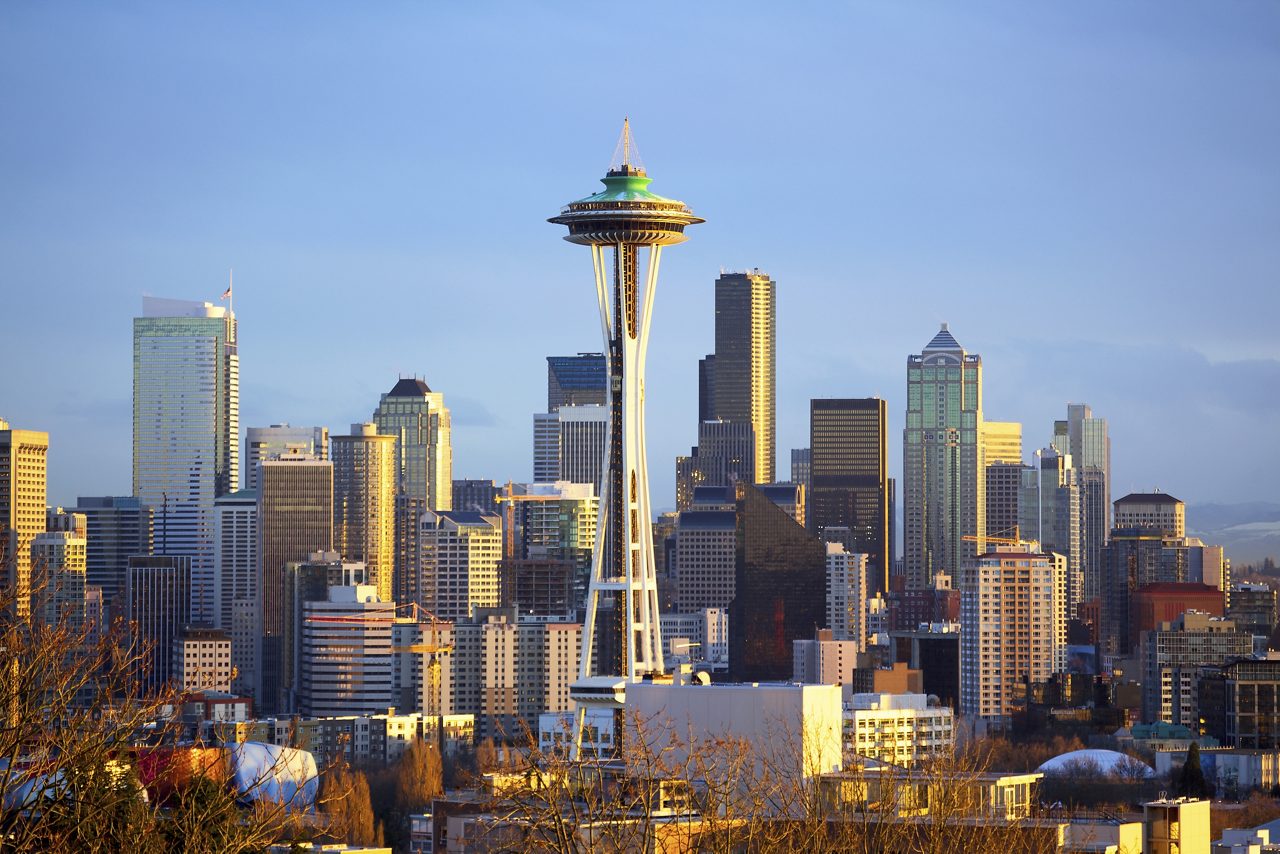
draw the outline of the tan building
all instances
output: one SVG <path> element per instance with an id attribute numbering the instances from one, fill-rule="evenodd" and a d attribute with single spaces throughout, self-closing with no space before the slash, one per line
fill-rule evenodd
<path id="1" fill-rule="evenodd" d="M 577 623 L 542 621 L 517 621 L 512 609 L 484 609 L 476 620 L 457 624 L 454 629 L 455 650 L 452 663 L 454 710 L 459 713 L 475 715 L 478 736 L 522 740 L 525 726 L 536 733 L 542 713 L 570 711 L 573 707 L 569 697 L 569 685 L 577 677 L 581 638 L 581 625 Z"/>
<path id="2" fill-rule="evenodd" d="M 1015 688 L 1025 681 L 1042 682 L 1065 665 L 1066 635 L 1066 561 L 1062 555 L 1031 552 L 1025 546 L 999 546 L 970 563 L 961 574 L 961 714 L 976 717 L 998 727 L 1007 724 L 1012 713 Z"/>
<path id="3" fill-rule="evenodd" d="M 1015 463 L 1022 463 L 1022 425 L 1018 422 L 983 421 L 982 426 L 982 443 L 985 466 L 996 462 Z"/>
<path id="4" fill-rule="evenodd" d="M 393 575 L 395 540 L 396 466 L 396 441 L 394 436 L 378 435 L 375 423 L 351 424 L 351 435 L 332 437 L 331 444 L 334 483 L 333 506 L 334 547 L 346 560 L 363 562 L 366 567 L 368 583 L 376 587 L 382 601 L 393 601 Z"/>
<path id="5" fill-rule="evenodd" d="M 230 692 L 232 679 L 231 650 L 231 638 L 226 632 L 214 629 L 192 627 L 186 630 L 175 642 L 173 652 L 174 657 L 173 675 L 180 690 L 198 692 L 209 691 Z"/>
<path id="6" fill-rule="evenodd" d="M 1175 538 L 1185 538 L 1185 503 L 1165 493 L 1132 493 L 1117 500 L 1114 505 L 1115 514 L 1114 528 L 1150 528 L 1159 530 Z"/>
<path id="7" fill-rule="evenodd" d="M 422 514 L 420 541 L 421 558 L 420 575 L 421 606 L 442 620 L 459 621 L 470 619 L 477 609 L 498 607 L 500 595 L 498 569 L 502 555 L 502 522 L 496 515 L 456 511 L 427 511 Z"/>
<path id="8" fill-rule="evenodd" d="M 12 429 L 7 421 L 0 419 L 0 565 L 6 568 L 9 576 L 6 580 L 16 592 L 16 605 L 20 614 L 27 614 L 30 608 L 31 544 L 36 535 L 45 531 L 48 434 L 44 432 Z"/>
<path id="9" fill-rule="evenodd" d="M 32 601 L 33 616 L 51 626 L 66 626 L 73 634 L 83 628 L 86 614 L 85 607 L 87 563 L 87 523 L 84 514 L 66 513 L 59 508 L 51 508 L 47 514 L 46 531 L 36 535 L 31 544 L 31 556 L 33 590 Z"/>

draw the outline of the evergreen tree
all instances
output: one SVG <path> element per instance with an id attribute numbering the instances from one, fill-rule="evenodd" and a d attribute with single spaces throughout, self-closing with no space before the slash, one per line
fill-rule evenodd
<path id="1" fill-rule="evenodd" d="M 396 780 L 396 802 L 400 809 L 407 814 L 421 811 L 429 807 L 432 799 L 443 793 L 443 765 L 437 750 L 420 739 L 415 739 L 400 760 Z"/>
<path id="2" fill-rule="evenodd" d="M 1198 798 L 1204 798 L 1211 797 L 1212 792 L 1203 773 L 1198 742 L 1192 741 L 1177 782 L 1176 788 L 1179 795 Z"/>

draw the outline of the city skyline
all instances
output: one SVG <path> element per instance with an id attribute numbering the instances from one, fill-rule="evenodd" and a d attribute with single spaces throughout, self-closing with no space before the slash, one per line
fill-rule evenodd
<path id="1" fill-rule="evenodd" d="M 665 265 L 650 370 L 650 451 L 655 509 L 675 506 L 669 461 L 687 448 L 697 399 L 696 360 L 711 349 L 713 282 L 721 267 L 767 270 L 778 284 L 778 456 L 806 444 L 809 398 L 882 395 L 891 438 L 903 428 L 902 361 L 944 320 L 985 361 L 985 410 L 1023 423 L 1025 448 L 1046 447 L 1065 402 L 1087 402 L 1110 422 L 1116 462 L 1113 496 L 1158 487 L 1195 504 L 1269 499 L 1255 472 L 1280 462 L 1270 442 L 1280 414 L 1263 390 L 1280 386 L 1280 358 L 1266 319 L 1277 302 L 1265 283 L 1276 265 L 1277 175 L 1268 146 L 1276 118 L 1255 106 L 1280 77 L 1280 63 L 1267 46 L 1280 21 L 1270 9 L 1223 18 L 1185 8 L 1128 10 L 1034 11 L 982 4 L 965 16 L 867 8 L 839 13 L 850 50 L 816 23 L 787 18 L 786 32 L 812 42 L 811 63 L 699 76 L 687 97 L 668 104 L 640 95 L 632 109 L 642 151 L 710 220 L 698 244 Z M 547 238 L 542 211 L 575 185 L 616 131 L 614 108 L 550 90 L 537 70 L 526 105 L 490 98 L 482 115 L 459 97 L 499 92 L 523 47 L 456 93 L 433 94 L 419 114 L 396 109 L 451 58 L 453 46 L 425 59 L 410 48 L 427 31 L 468 35 L 493 22 L 444 16 L 360 16 L 352 50 L 385 43 L 387 54 L 362 72 L 339 64 L 345 15 L 319 15 L 304 25 L 294 71 L 254 50 L 256 36 L 214 12 L 132 17 L 126 12 L 86 9 L 82 19 L 48 33 L 38 12 L 8 9 L 0 70 L 21 83 L 13 116 L 25 133 L 0 141 L 0 169 L 15 202 L 0 218 L 12 310 L 36 315 L 64 292 L 55 327 L 16 328 L 0 345 L 0 359 L 17 366 L 0 385 L 0 414 L 16 427 L 50 432 L 49 500 L 70 507 L 79 495 L 123 495 L 130 465 L 128 325 L 143 294 L 216 302 L 234 265 L 243 375 L 241 427 L 316 423 L 336 430 L 368 418 L 370 403 L 402 374 L 422 376 L 454 409 L 455 476 L 519 480 L 529 468 L 528 414 L 540 410 L 545 356 L 598 349 L 578 267 Z M 729 22 L 695 9 L 679 28 L 659 22 L 663 42 L 689 54 L 701 40 L 761 38 L 781 20 L 752 9 Z M 95 365 L 94 381 L 78 399 L 52 395 L 31 354 L 51 351 Z M 148 75 L 165 27 L 193 24 L 190 59 L 169 87 Z M 511 176 L 503 133 L 523 122 L 522 157 L 539 166 L 510 204 L 489 205 Z M 596 52 L 564 13 L 550 12 L 554 46 Z M 267 92 L 228 102 L 217 74 L 272 81 Z M 752 209 L 755 197 L 814 214 L 798 224 L 775 220 Z M 347 122 L 303 78 L 321 70 Z M 304 346 L 320 330 L 359 345 L 332 349 Z M 838 157 L 859 203 L 823 167 Z M 723 137 L 742 121 L 760 132 L 727 146 Z M 513 248 L 501 258 L 483 250 L 496 230 Z M 102 27 L 134 27 L 121 41 L 97 39 Z M 28 122 L 53 99 L 64 105 L 58 117 Z M 889 441 L 889 473 L 901 473 L 901 444 Z M 286 20 L 267 16 L 262 38 L 278 38 Z M 753 113 L 737 93 L 757 87 L 764 95 Z M 850 104 L 828 111 L 823 97 L 844 90 Z M 228 32 L 242 38 L 234 57 L 220 57 Z M 803 140 L 783 128 L 804 118 L 813 127 Z M 969 60 L 958 80 L 940 79 L 957 59 Z M 292 104 L 280 120 L 269 119 L 274 97 Z M 384 316 L 393 335 L 365 334 Z M 485 142 L 462 151 L 461 136 Z"/>

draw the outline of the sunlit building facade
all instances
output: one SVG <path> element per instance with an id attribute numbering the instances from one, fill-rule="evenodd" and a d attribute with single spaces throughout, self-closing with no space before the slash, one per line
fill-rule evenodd
<path id="1" fill-rule="evenodd" d="M 985 550 L 985 475 L 981 444 L 983 417 L 981 356 L 967 353 L 944 325 L 920 354 L 907 357 L 907 403 L 903 465 L 904 564 L 907 586 L 914 588 L 930 587 L 938 573 L 954 575 L 966 561 Z"/>
<path id="2" fill-rule="evenodd" d="M 0 418 L 0 566 L 7 574 L 6 582 L 15 590 L 15 604 L 20 614 L 28 613 L 31 570 L 31 542 L 46 529 L 46 499 L 48 436 L 46 432 L 12 429 L 8 423 Z"/>
<path id="3" fill-rule="evenodd" d="M 334 548 L 347 560 L 364 562 L 367 573 L 367 583 L 376 586 L 380 600 L 391 602 L 394 596 L 393 575 L 395 547 L 396 474 L 395 437 L 378 434 L 376 424 L 351 424 L 351 435 L 332 437 L 332 454 L 334 485 L 333 521 L 334 531 Z"/>
<path id="4" fill-rule="evenodd" d="M 239 369 L 236 319 L 229 309 L 208 303 L 144 297 L 143 316 L 133 320 L 133 494 L 155 510 L 155 546 L 158 554 L 191 556 L 192 621 L 211 625 L 216 616 L 214 573 L 214 499 L 239 487 Z"/>
<path id="5" fill-rule="evenodd" d="M 378 434 L 394 436 L 396 443 L 398 493 L 424 501 L 429 509 L 446 510 L 451 508 L 452 492 L 451 412 L 445 407 L 442 394 L 431 390 L 423 380 L 415 378 L 401 378 L 389 392 L 383 395 L 371 419 L 377 426 Z"/>

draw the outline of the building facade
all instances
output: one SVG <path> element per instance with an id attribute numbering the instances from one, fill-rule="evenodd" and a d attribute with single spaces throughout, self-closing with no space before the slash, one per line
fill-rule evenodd
<path id="1" fill-rule="evenodd" d="M 6 421 L 0 419 L 0 566 L 6 574 L 6 582 L 14 589 L 15 605 L 19 614 L 27 614 L 30 607 L 31 559 L 31 544 L 35 537 L 45 530 L 46 514 L 48 434 L 38 431 L 12 429 Z"/>
<path id="2" fill-rule="evenodd" d="M 351 435 L 333 437 L 332 446 L 334 490 L 333 516 L 334 548 L 347 560 L 364 562 L 367 573 L 367 583 L 376 586 L 381 601 L 393 601 L 394 587 L 396 476 L 395 436 L 378 435 L 376 424 L 351 424 Z"/>
<path id="3" fill-rule="evenodd" d="M 283 454 L 298 454 L 309 455 L 322 460 L 329 458 L 329 433 L 327 427 L 293 427 L 286 423 L 265 427 L 248 427 L 245 432 L 243 478 L 244 489 L 258 490 L 258 467 L 262 461 L 276 458 Z"/>
<path id="4" fill-rule="evenodd" d="M 715 350 L 711 399 L 712 418 L 724 421 L 750 423 L 754 434 L 754 474 L 756 483 L 775 483 L 776 441 L 776 283 L 758 269 L 742 273 L 722 273 L 715 282 Z"/>
<path id="5" fill-rule="evenodd" d="M 161 554 L 191 556 L 193 620 L 210 625 L 217 616 L 213 583 L 214 540 L 214 499 L 239 487 L 239 363 L 236 319 L 230 310 L 207 303 L 144 297 L 143 315 L 133 320 L 133 494 L 156 511 L 155 548 Z"/>
<path id="6" fill-rule="evenodd" d="M 983 420 L 982 399 L 982 363 L 979 355 L 967 353 L 944 325 L 920 354 L 907 357 L 907 403 L 903 465 L 904 564 L 907 587 L 929 587 L 938 573 L 954 575 L 966 561 L 985 550 L 985 475 L 981 442 Z"/>
<path id="7" fill-rule="evenodd" d="M 499 566 L 502 556 L 502 522 L 500 517 L 481 514 L 453 511 L 425 511 L 421 518 L 420 606 L 443 620 L 455 622 L 469 620 L 478 608 L 496 608 L 500 599 Z"/>
<path id="8" fill-rule="evenodd" d="M 1001 728 L 1010 722 L 1018 688 L 1027 682 L 1043 682 L 1064 668 L 1066 648 L 1066 561 L 1061 555 L 1036 553 L 1019 546 L 997 546 L 994 551 L 977 557 L 961 574 L 960 712 Z"/>
<path id="9" fill-rule="evenodd" d="M 99 587 L 108 619 L 125 616 L 124 595 L 129 557 L 154 553 L 154 510 L 133 496 L 113 496 L 87 497 L 81 496 L 71 512 L 84 515 L 86 522 L 87 556 L 87 585 Z"/>
<path id="10" fill-rule="evenodd" d="M 1199 668 L 1208 665 L 1219 665 L 1232 658 L 1250 655 L 1253 650 L 1252 636 L 1238 631 L 1232 621 L 1191 610 L 1175 620 L 1143 634 L 1139 652 L 1142 665 L 1142 714 L 1144 723 L 1162 722 L 1185 725 L 1199 732 L 1198 689 Z"/>
<path id="11" fill-rule="evenodd" d="M 320 717 L 372 714 L 394 706 L 392 680 L 392 626 L 395 615 L 394 604 L 380 601 L 373 585 L 331 586 L 326 600 L 302 602 L 302 622 L 300 633 L 298 708 L 302 715 Z"/>
<path id="12" fill-rule="evenodd" d="M 887 456 L 887 402 L 879 398 L 860 399 L 815 399 L 810 401 L 810 486 L 808 501 L 808 528 L 820 536 L 830 527 L 848 529 L 847 551 L 867 555 L 867 581 L 870 592 L 887 592 L 893 547 L 890 538 Z"/>
<path id="13" fill-rule="evenodd" d="M 134 654 L 138 656 L 135 670 L 139 686 L 144 693 L 156 692 L 168 684 L 173 677 L 174 643 L 191 623 L 192 560 L 189 555 L 171 556 L 149 555 L 130 557 L 126 582 L 127 611 L 126 618 Z"/>
<path id="14" fill-rule="evenodd" d="M 377 426 L 378 434 L 394 436 L 396 443 L 397 492 L 424 501 L 427 509 L 446 510 L 451 508 L 452 490 L 451 412 L 444 406 L 442 394 L 431 390 L 421 379 L 401 378 L 389 392 L 381 396 L 380 402 L 371 419 Z"/>

